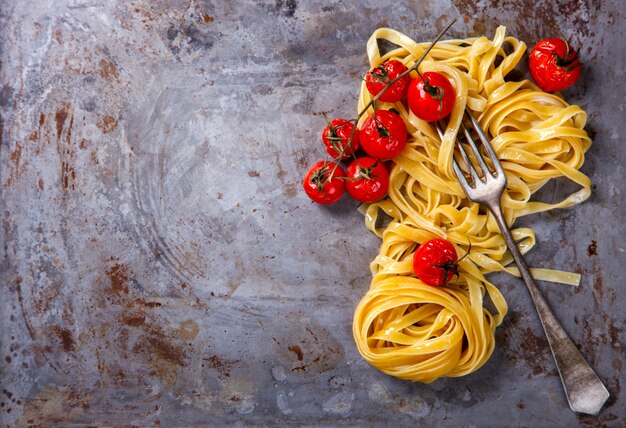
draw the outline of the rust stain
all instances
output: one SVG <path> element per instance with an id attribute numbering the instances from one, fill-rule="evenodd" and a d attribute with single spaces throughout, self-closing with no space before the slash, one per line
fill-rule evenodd
<path id="1" fill-rule="evenodd" d="M 96 149 L 92 151 L 90 155 L 90 159 L 92 162 L 93 163 L 97 165 L 99 164 L 99 162 L 97 154 L 97 149 Z"/>
<path id="2" fill-rule="evenodd" d="M 70 352 L 74 351 L 75 345 L 74 339 L 71 332 L 67 329 L 57 326 L 51 327 L 51 331 L 56 335 L 60 342 L 65 352 Z"/>
<path id="3" fill-rule="evenodd" d="M 449 20 L 449 16 L 444 14 L 440 16 L 435 20 L 435 27 L 439 32 Z"/>
<path id="4" fill-rule="evenodd" d="M 110 83 L 113 79 L 119 81 L 119 72 L 115 65 L 111 62 L 105 59 L 101 59 L 99 63 L 100 68 L 99 73 L 102 78 Z"/>
<path id="5" fill-rule="evenodd" d="M 230 360 L 218 357 L 216 354 L 208 358 L 203 358 L 203 361 L 207 361 L 207 366 L 217 371 L 221 378 L 230 378 L 230 371 L 236 364 L 240 362 L 239 360 Z"/>
<path id="6" fill-rule="evenodd" d="M 35 331 L 26 312 L 24 302 L 22 290 L 22 278 L 18 276 L 15 280 L 15 283 L 18 301 L 24 322 L 29 335 L 34 343 L 36 340 Z M 36 344 L 33 344 L 32 349 L 35 355 L 35 361 L 41 365 L 47 363 L 55 372 L 59 373 L 59 371 L 55 365 L 49 360 L 46 354 L 52 351 L 49 346 L 40 346 Z"/>
<path id="7" fill-rule="evenodd" d="M 297 184 L 291 183 L 292 184 L 287 184 L 283 186 L 283 192 L 287 197 L 292 198 L 297 196 L 298 194 L 298 190 L 299 188 Z"/>
<path id="8" fill-rule="evenodd" d="M 501 340 L 503 345 L 505 359 L 511 366 L 516 366 L 522 362 L 526 364 L 532 371 L 528 374 L 528 378 L 543 375 L 551 374 L 556 372 L 550 370 L 549 350 L 547 340 L 543 335 L 537 336 L 529 326 L 524 329 L 520 326 L 521 314 L 515 311 L 511 311 L 507 317 L 503 326 L 497 333 L 497 340 Z"/>
<path id="9" fill-rule="evenodd" d="M 591 364 L 596 365 L 599 359 L 598 352 L 604 345 L 609 344 L 614 351 L 620 355 L 622 360 L 626 359 L 626 344 L 619 339 L 624 330 L 623 326 L 616 325 L 616 321 L 606 314 L 599 316 L 596 314 L 587 315 L 583 320 L 583 326 L 586 338 L 582 343 L 582 348 L 583 354 L 587 357 Z M 619 388 L 619 384 L 615 387 Z"/>
<path id="10" fill-rule="evenodd" d="M 249 170 L 248 173 L 249 177 L 260 177 L 260 172 L 256 170 Z"/>
<path id="11" fill-rule="evenodd" d="M 134 8 L 133 11 L 141 16 L 145 19 L 141 19 L 141 22 L 148 28 L 150 27 L 149 23 L 151 22 L 155 22 L 159 18 L 159 14 L 151 10 L 147 10 L 142 8 Z"/>
<path id="12" fill-rule="evenodd" d="M 315 341 L 316 342 L 320 341 L 319 340 L 315 333 L 313 332 L 311 328 L 307 326 L 306 328 L 305 326 L 305 330 L 312 336 Z"/>
<path id="13" fill-rule="evenodd" d="M 303 170 L 307 170 L 308 164 L 306 157 L 303 152 L 299 151 L 295 151 L 291 153 L 291 156 L 295 159 L 295 163 Z"/>
<path id="14" fill-rule="evenodd" d="M 55 114 L 55 118 L 57 134 L 57 138 L 60 138 L 66 120 L 70 109 L 70 105 L 66 103 L 62 107 L 57 110 Z"/>
<path id="15" fill-rule="evenodd" d="M 133 275 L 131 269 L 125 264 L 112 259 L 111 266 L 105 271 L 110 287 L 101 287 L 98 292 L 97 310 L 101 310 L 110 317 L 112 312 L 117 322 L 111 325 L 101 326 L 97 338 L 98 342 L 105 341 L 108 353 L 98 356 L 98 369 L 102 376 L 104 383 L 108 381 L 121 386 L 137 386 L 143 377 L 154 377 L 160 380 L 163 385 L 173 386 L 182 367 L 188 366 L 187 357 L 191 344 L 187 342 L 198 335 L 198 327 L 195 321 L 186 321 L 173 328 L 169 327 L 154 309 L 162 306 L 161 302 L 147 301 L 136 293 L 138 292 L 129 284 Z M 140 363 L 132 367 L 114 363 L 130 358 Z M 98 327 L 94 325 L 94 332 L 98 332 Z"/>
<path id="16" fill-rule="evenodd" d="M 582 346 L 586 349 L 583 353 L 588 360 L 592 365 L 596 365 L 598 358 L 595 351 L 597 343 L 600 341 L 600 338 L 595 335 L 592 331 L 593 329 L 591 323 L 592 321 L 588 315 L 583 321 L 583 326 L 584 330 L 587 340 L 583 341 Z"/>
<path id="17" fill-rule="evenodd" d="M 588 246 L 587 251 L 588 256 L 595 256 L 598 254 L 597 251 L 597 241 L 593 240 L 592 239 L 592 243 Z"/>
<path id="18" fill-rule="evenodd" d="M 23 160 L 23 156 L 22 152 L 23 148 L 21 144 L 17 143 L 13 150 L 9 153 L 9 158 L 13 165 L 9 174 L 9 176 L 5 184 L 9 187 L 17 180 L 18 180 L 25 170 L 26 168 L 26 164 Z"/>
<path id="19" fill-rule="evenodd" d="M 63 44 L 63 38 L 62 31 L 58 28 L 56 28 L 53 33 L 54 38 L 60 46 L 61 45 Z"/>
<path id="20" fill-rule="evenodd" d="M 150 302 L 140 301 L 141 304 L 149 308 L 153 308 L 162 306 L 162 304 L 158 302 Z"/>
<path id="21" fill-rule="evenodd" d="M 146 319 L 145 315 L 141 314 L 137 314 L 135 315 L 127 315 L 122 317 L 121 320 L 123 324 L 133 327 L 138 327 L 145 324 Z"/>
<path id="22" fill-rule="evenodd" d="M 73 115 L 71 104 L 65 103 L 56 111 L 55 116 L 57 135 L 57 149 L 61 163 L 61 185 L 64 191 L 75 189 L 74 183 L 76 174 L 75 169 L 73 164 L 75 160 L 75 154 L 72 145 L 72 137 Z M 64 143 L 60 140 L 64 128 L 66 132 Z M 69 117 L 69 121 L 67 127 L 64 126 Z"/>
<path id="23" fill-rule="evenodd" d="M 27 140 L 28 141 L 37 143 L 41 142 L 45 142 L 43 137 L 47 137 L 46 140 L 49 140 L 50 129 L 44 128 L 46 121 L 46 115 L 40 112 L 38 120 L 38 128 L 34 130 L 28 135 Z M 43 147 L 39 144 L 35 144 L 34 147 L 34 154 L 39 155 Z M 33 147 L 30 144 L 29 147 Z"/>
<path id="24" fill-rule="evenodd" d="M 40 292 L 33 298 L 33 305 L 36 313 L 42 315 L 50 310 L 50 308 L 53 304 L 54 300 L 59 296 L 60 290 L 59 285 L 55 283 L 45 288 Z M 51 263 L 55 266 L 59 266 L 61 261 L 57 258 L 53 258 Z"/>
<path id="25" fill-rule="evenodd" d="M 149 343 L 153 350 L 159 358 L 180 366 L 185 366 L 185 354 L 184 350 L 180 347 L 173 346 L 171 343 L 165 340 L 159 335 L 156 335 L 147 337 L 147 342 Z"/>
<path id="26" fill-rule="evenodd" d="M 622 354 L 626 357 L 626 343 L 622 343 L 619 336 L 623 332 L 624 328 L 618 328 L 615 324 L 613 320 L 609 318 L 606 314 L 603 315 L 605 324 L 606 322 L 608 332 L 608 336 L 610 340 L 610 343 L 613 348 L 620 349 Z"/>
<path id="27" fill-rule="evenodd" d="M 91 405 L 91 396 L 81 391 L 74 390 L 67 386 L 60 387 L 52 385 L 44 385 L 38 394 L 33 397 L 25 399 L 25 401 L 22 415 L 19 419 L 18 426 L 62 426 L 70 424 L 80 418 Z"/>
<path id="28" fill-rule="evenodd" d="M 96 357 L 98 371 L 101 375 L 105 372 L 106 368 L 106 365 L 100 353 L 100 348 L 99 346 L 96 342 L 94 345 Z M 90 328 L 91 333 L 93 338 L 96 339 L 96 333 L 94 329 Z"/>
<path id="29" fill-rule="evenodd" d="M 209 23 L 214 21 L 214 17 L 210 15 L 205 13 L 203 16 L 203 20 L 205 23 Z"/>
<path id="30" fill-rule="evenodd" d="M 147 333 L 139 338 L 132 350 L 134 354 L 142 356 L 150 365 L 152 369 L 148 373 L 148 375 L 157 377 L 163 381 L 168 385 L 173 385 L 177 376 L 178 369 L 188 365 L 186 361 L 187 356 L 183 345 L 176 345 L 170 339 L 171 335 L 166 333 L 159 324 L 146 318 L 145 323 L 140 327 Z M 120 374 L 124 376 L 124 371 L 120 369 Z"/>
<path id="31" fill-rule="evenodd" d="M 175 333 L 180 339 L 189 341 L 195 339 L 199 332 L 199 327 L 196 321 L 190 320 L 186 320 L 179 324 L 179 326 Z"/>
<path id="32" fill-rule="evenodd" d="M 42 178 L 39 178 L 38 183 L 38 187 L 40 191 L 43 191 L 44 189 L 44 182 Z"/>
<path id="33" fill-rule="evenodd" d="M 298 361 L 302 361 L 304 357 L 301 347 L 296 345 L 297 346 L 288 346 L 288 350 L 293 352 L 297 355 Z"/>
<path id="34" fill-rule="evenodd" d="M 107 134 L 113 131 L 117 128 L 118 124 L 118 120 L 112 116 L 106 115 L 95 125 L 105 134 Z"/>
<path id="35" fill-rule="evenodd" d="M 274 154 L 275 160 L 275 164 L 278 170 L 277 175 L 276 175 L 279 180 L 284 183 L 284 179 L 287 174 L 285 170 L 283 168 L 282 164 L 280 160 L 279 152 L 275 152 Z"/>
<path id="36" fill-rule="evenodd" d="M 593 296 L 596 303 L 597 303 L 599 306 L 604 298 L 603 276 L 602 272 L 602 268 L 596 260 L 594 263 L 593 270 L 593 280 L 594 278 L 593 286 Z"/>
<path id="37" fill-rule="evenodd" d="M 475 35 L 485 35 L 487 30 L 486 21 L 477 18 L 474 22 L 472 28 L 474 36 Z"/>
<path id="38" fill-rule="evenodd" d="M 626 418 L 622 418 L 621 421 L 616 424 L 614 422 L 621 418 L 613 413 L 602 412 L 599 416 L 592 416 L 581 414 L 575 414 L 580 423 L 580 426 L 586 428 L 605 428 L 611 426 L 626 426 Z M 613 394 L 609 399 L 605 405 L 605 409 L 606 408 L 610 407 L 610 403 L 614 398 Z"/>
<path id="39" fill-rule="evenodd" d="M 122 293 L 127 294 L 129 293 L 128 283 L 129 275 L 129 271 L 127 266 L 123 264 L 116 264 L 109 268 L 106 272 L 111 284 L 111 289 L 114 293 L 118 294 Z"/>

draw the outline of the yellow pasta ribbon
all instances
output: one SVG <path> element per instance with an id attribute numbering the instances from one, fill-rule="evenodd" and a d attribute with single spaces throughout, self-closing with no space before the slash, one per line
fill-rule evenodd
<path id="1" fill-rule="evenodd" d="M 490 136 L 508 179 L 508 186 L 502 198 L 502 207 L 507 222 L 511 227 L 518 217 L 552 209 L 569 207 L 587 200 L 591 192 L 590 179 L 579 171 L 591 141 L 584 129 L 587 114 L 578 106 L 569 104 L 558 94 L 546 94 L 529 81 L 507 81 L 506 77 L 522 59 L 527 45 L 505 34 L 505 27 L 499 27 L 491 41 L 484 37 L 443 41 L 436 44 L 419 67 L 420 72 L 435 71 L 448 77 L 456 90 L 456 101 L 441 141 L 434 127 L 414 116 L 404 103 L 377 103 L 376 108 L 395 109 L 406 122 L 409 133 L 406 149 L 392 160 L 388 198 L 363 207 L 366 227 L 382 239 L 379 255 L 371 262 L 372 280 L 369 290 L 354 310 L 353 333 L 358 350 L 369 363 L 385 373 L 399 378 L 428 383 L 442 376 L 457 377 L 474 372 L 488 360 L 495 346 L 494 332 L 507 312 L 507 303 L 497 287 L 484 278 L 487 273 L 501 271 L 519 276 L 518 269 L 509 265 L 512 259 L 492 215 L 483 208 L 467 199 L 452 169 L 455 142 L 465 109 L 470 110 Z M 468 255 L 459 263 L 459 276 L 445 287 L 427 286 L 415 276 L 412 265 L 413 255 L 419 244 L 436 237 L 447 239 L 454 245 L 459 256 Z M 371 68 L 392 57 L 411 67 L 427 48 L 430 43 L 417 43 L 402 33 L 385 27 L 375 31 L 367 43 L 367 52 Z M 581 187 L 558 203 L 530 201 L 531 196 L 550 180 L 563 176 Z M 537 279 L 577 285 L 580 275 L 545 269 L 531 269 Z M 511 231 L 523 254 L 535 245 L 535 234 L 530 228 L 518 228 Z M 360 112 L 372 98 L 362 82 L 358 104 Z M 379 39 L 399 46 L 382 56 L 379 50 Z M 383 216 L 389 224 L 380 226 Z"/>

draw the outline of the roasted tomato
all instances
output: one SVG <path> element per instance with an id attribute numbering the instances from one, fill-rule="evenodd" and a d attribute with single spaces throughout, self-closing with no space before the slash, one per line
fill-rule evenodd
<path id="1" fill-rule="evenodd" d="M 322 131 L 322 140 L 326 147 L 326 150 L 329 155 L 335 159 L 340 158 L 343 160 L 349 158 L 352 154 L 358 150 L 359 146 L 358 138 L 359 136 L 357 131 L 353 132 L 355 125 L 350 121 L 344 119 L 338 118 L 331 121 Z M 348 141 L 352 134 L 352 139 L 348 147 Z"/>
<path id="2" fill-rule="evenodd" d="M 369 157 L 362 157 L 353 161 L 347 169 L 346 181 L 345 186 L 348 193 L 355 199 L 361 202 L 368 203 L 374 202 L 380 200 L 386 195 L 389 185 L 389 175 L 386 167 L 380 160 Z"/>
<path id="3" fill-rule="evenodd" d="M 312 200 L 320 204 L 331 204 L 339 200 L 345 191 L 345 183 L 344 185 L 345 172 L 340 166 L 328 161 L 319 161 L 312 166 L 306 174 L 303 181 L 303 186 L 306 193 Z"/>
<path id="4" fill-rule="evenodd" d="M 393 60 L 388 60 L 373 68 L 368 72 L 365 78 L 367 88 L 372 96 L 378 95 L 387 85 L 390 82 L 405 72 L 407 68 L 401 61 Z M 410 78 L 407 74 L 392 84 L 379 98 L 380 101 L 389 102 L 396 102 L 402 99 L 406 93 Z"/>
<path id="5" fill-rule="evenodd" d="M 534 80 L 541 89 L 547 92 L 554 92 L 562 90 L 574 84 L 580 76 L 581 72 L 581 66 L 579 62 L 576 50 L 572 49 L 566 40 L 559 38 L 550 38 L 539 41 L 530 52 L 529 61 L 530 72 Z"/>
<path id="6" fill-rule="evenodd" d="M 455 275 L 458 275 L 458 255 L 453 245 L 445 239 L 436 238 L 425 242 L 420 245 L 414 253 L 413 266 L 416 276 L 427 285 L 436 286 L 446 285 Z"/>
<path id="7" fill-rule="evenodd" d="M 391 159 L 402 151 L 406 145 L 407 133 L 406 125 L 403 119 L 397 114 L 387 110 L 377 110 L 365 120 L 360 130 L 359 140 L 362 148 L 369 156 L 379 159 Z"/>
<path id="8" fill-rule="evenodd" d="M 418 77 L 411 80 L 408 90 L 407 99 L 408 105 L 411 111 L 419 118 L 428 122 L 433 122 L 442 119 L 449 115 L 453 108 L 456 98 L 456 93 L 451 83 L 444 75 L 434 72 L 425 72 Z"/>

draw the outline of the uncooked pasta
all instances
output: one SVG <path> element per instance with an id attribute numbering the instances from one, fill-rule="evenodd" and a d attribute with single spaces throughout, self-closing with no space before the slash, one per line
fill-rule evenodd
<path id="1" fill-rule="evenodd" d="M 385 373 L 404 379 L 429 383 L 442 376 L 457 377 L 476 371 L 487 361 L 495 347 L 494 333 L 507 311 L 507 303 L 497 287 L 484 277 L 487 273 L 500 271 L 519 276 L 517 268 L 508 266 L 512 260 L 494 218 L 487 210 L 467 199 L 452 169 L 457 134 L 466 110 L 470 111 L 492 139 L 492 145 L 506 173 L 508 185 L 502 198 L 502 207 L 507 223 L 512 227 L 518 217 L 551 209 L 568 207 L 583 201 L 590 196 L 590 180 L 579 170 L 591 141 L 584 129 L 586 114 L 579 106 L 569 104 L 558 94 L 545 93 L 528 80 L 507 80 L 507 76 L 522 59 L 526 46 L 514 37 L 506 36 L 504 27 L 499 27 L 492 41 L 485 37 L 443 41 L 436 44 L 419 67 L 420 72 L 435 71 L 446 76 L 456 89 L 456 100 L 441 139 L 432 124 L 420 120 L 408 108 L 405 101 L 393 103 L 376 102 L 376 109 L 395 109 L 406 122 L 409 134 L 407 146 L 391 163 L 388 198 L 363 208 L 367 228 L 382 238 L 379 254 L 371 263 L 372 279 L 369 290 L 357 306 L 354 316 L 353 333 L 359 351 L 367 361 Z M 460 256 L 468 255 L 459 262 L 459 274 L 449 284 L 439 287 L 427 286 L 414 275 L 412 264 L 413 254 L 421 243 L 436 237 L 452 242 Z M 430 44 L 418 43 L 401 33 L 384 28 L 376 31 L 367 42 L 367 52 L 372 68 L 391 58 L 399 60 L 410 68 Z M 556 203 L 534 201 L 530 198 L 550 180 L 563 176 L 579 185 L 580 189 Z M 578 274 L 535 268 L 532 272 L 536 279 L 573 284 L 579 282 Z M 512 232 L 523 254 L 535 245 L 535 236 L 531 228 L 513 228 Z M 360 112 L 373 98 L 362 83 L 358 106 Z M 380 39 L 398 46 L 382 56 L 379 50 Z"/>

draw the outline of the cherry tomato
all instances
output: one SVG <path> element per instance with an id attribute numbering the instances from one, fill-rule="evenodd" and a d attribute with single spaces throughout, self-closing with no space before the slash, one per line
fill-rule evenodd
<path id="1" fill-rule="evenodd" d="M 393 60 L 388 60 L 373 68 L 368 72 L 365 78 L 367 88 L 371 95 L 375 96 L 383 90 L 388 83 L 406 71 L 408 69 L 401 61 Z M 396 102 L 403 98 L 406 93 L 410 78 L 408 74 L 391 85 L 379 98 L 380 101 L 389 102 Z"/>
<path id="2" fill-rule="evenodd" d="M 572 49 L 566 41 L 560 38 L 551 38 L 542 40 L 536 44 L 530 53 L 529 60 L 529 64 L 530 72 L 534 80 L 541 89 L 547 92 L 553 92 L 562 90 L 574 84 L 580 76 L 581 69 L 576 50 Z"/>
<path id="3" fill-rule="evenodd" d="M 408 88 L 407 97 L 408 106 L 417 117 L 428 122 L 433 122 L 444 118 L 450 114 L 454 105 L 456 98 L 456 93 L 451 83 L 444 75 L 434 72 L 426 72 L 422 74 L 422 78 L 418 77 L 411 80 Z"/>
<path id="4" fill-rule="evenodd" d="M 345 172 L 339 165 L 326 161 L 319 161 L 312 166 L 306 174 L 303 181 L 303 186 L 306 193 L 312 200 L 320 204 L 332 204 L 341 198 L 345 191 L 345 186 L 344 182 Z M 328 179 L 336 165 L 336 169 L 329 181 Z"/>
<path id="5" fill-rule="evenodd" d="M 451 243 L 443 239 L 437 238 L 425 242 L 419 246 L 415 252 L 413 260 L 413 266 L 416 276 L 427 285 L 436 286 L 446 285 L 455 275 L 458 275 L 458 256 L 455 249 Z"/>
<path id="6" fill-rule="evenodd" d="M 331 121 L 322 131 L 322 140 L 325 144 L 327 153 L 335 159 L 340 158 L 343 160 L 349 158 L 359 148 L 358 135 L 356 131 L 352 134 L 355 125 L 351 122 L 340 118 L 338 118 Z M 351 134 L 353 136 L 349 146 L 347 148 L 349 138 Z M 340 155 L 343 150 L 343 155 L 341 156 Z"/>
<path id="7" fill-rule="evenodd" d="M 359 140 L 362 147 L 369 156 L 379 159 L 391 159 L 402 151 L 406 145 L 407 133 L 406 125 L 403 119 L 397 114 L 387 110 L 377 110 L 365 120 L 360 130 Z"/>
<path id="8" fill-rule="evenodd" d="M 361 202 L 369 203 L 377 201 L 384 197 L 387 192 L 389 184 L 389 175 L 386 167 L 380 160 L 369 157 L 360 157 L 351 163 L 347 170 L 347 177 L 345 185 L 347 192 L 355 199 Z"/>

